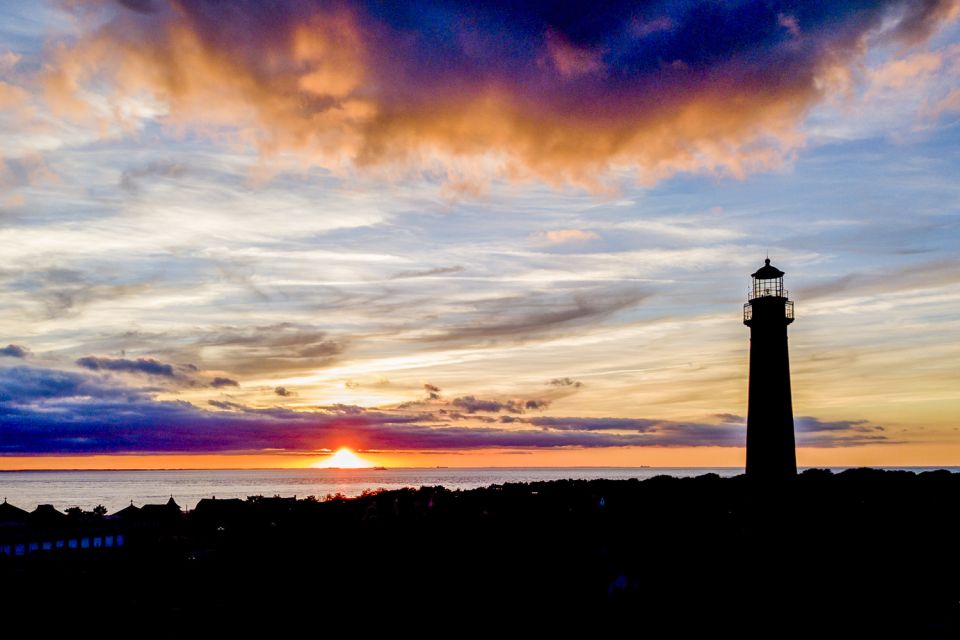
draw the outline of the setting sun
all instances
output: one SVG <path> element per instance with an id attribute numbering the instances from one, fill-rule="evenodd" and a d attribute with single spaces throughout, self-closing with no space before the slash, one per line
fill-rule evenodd
<path id="1" fill-rule="evenodd" d="M 349 449 L 345 448 L 341 448 L 328 458 L 312 465 L 315 468 L 333 468 L 346 469 L 369 468 L 374 467 L 373 463 L 361 458 Z"/>

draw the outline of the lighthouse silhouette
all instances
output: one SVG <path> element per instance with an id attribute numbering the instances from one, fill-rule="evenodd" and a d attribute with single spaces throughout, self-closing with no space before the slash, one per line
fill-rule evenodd
<path id="1" fill-rule="evenodd" d="M 743 322 L 750 330 L 749 389 L 748 405 L 746 471 L 748 477 L 767 479 L 781 479 L 796 476 L 796 456 L 787 337 L 787 326 L 794 321 L 793 304 L 783 286 L 783 272 L 771 265 L 768 257 L 764 266 L 752 274 L 752 286 L 749 299 L 745 304 Z"/>

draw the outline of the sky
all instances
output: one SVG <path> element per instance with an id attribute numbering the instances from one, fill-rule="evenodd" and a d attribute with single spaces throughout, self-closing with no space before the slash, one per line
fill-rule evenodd
<path id="1" fill-rule="evenodd" d="M 807 2 L 766 0 L 580 3 L 313 1 L 41 0 L 0 5 L 0 468 L 310 467 L 345 446 L 374 463 L 395 466 L 743 466 L 749 329 L 740 322 L 751 275 L 767 256 L 782 271 L 797 313 L 789 338 L 799 466 L 960 465 L 960 1 Z"/>

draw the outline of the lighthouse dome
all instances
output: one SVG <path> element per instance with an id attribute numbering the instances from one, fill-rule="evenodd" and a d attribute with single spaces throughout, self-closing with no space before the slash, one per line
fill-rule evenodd
<path id="1" fill-rule="evenodd" d="M 759 280 L 772 280 L 775 278 L 783 278 L 783 271 L 770 264 L 770 258 L 763 261 L 763 266 L 750 275 Z"/>
<path id="2" fill-rule="evenodd" d="M 765 265 L 752 274 L 752 278 L 766 280 L 780 278 L 784 276 L 784 273 L 770 264 L 770 258 L 765 258 Z"/>

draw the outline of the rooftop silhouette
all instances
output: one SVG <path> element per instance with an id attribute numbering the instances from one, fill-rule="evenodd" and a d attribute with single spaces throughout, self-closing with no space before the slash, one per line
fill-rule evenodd
<path id="1" fill-rule="evenodd" d="M 267 610 L 290 614 L 268 617 L 272 625 L 298 624 L 322 602 L 325 610 L 406 629 L 424 629 L 451 614 L 480 625 L 504 623 L 510 615 L 547 629 L 577 622 L 599 626 L 628 623 L 648 633 L 746 631 L 820 634 L 825 627 L 854 636 L 882 633 L 916 637 L 945 636 L 960 631 L 960 587 L 953 578 L 960 569 L 954 539 L 960 517 L 954 506 L 960 487 L 960 475 L 942 471 L 919 473 L 855 469 L 837 474 L 813 468 L 773 488 L 743 476 L 656 477 L 648 480 L 574 480 L 496 485 L 464 492 L 438 487 L 371 492 L 361 497 L 209 499 L 193 510 L 162 521 L 141 521 L 128 507 L 98 521 L 123 528 L 125 545 L 74 550 L 53 548 L 18 557 L 0 556 L 0 584 L 17 586 L 4 594 L 7 608 L 21 615 L 56 610 L 67 620 L 98 609 L 108 593 L 113 622 L 153 620 L 160 635 L 212 624 L 246 630 Z M 158 621 L 156 611 L 176 612 Z M 256 602 L 258 615 L 251 617 L 250 602 Z M 1 535 L 12 535 L 10 527 L 0 526 Z"/>

